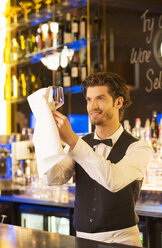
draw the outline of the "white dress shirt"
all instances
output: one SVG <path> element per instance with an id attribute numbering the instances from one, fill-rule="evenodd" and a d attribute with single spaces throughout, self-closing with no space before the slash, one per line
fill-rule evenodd
<path id="1" fill-rule="evenodd" d="M 148 164 L 152 157 L 152 149 L 147 142 L 141 140 L 133 143 L 129 146 L 124 157 L 116 164 L 112 163 L 108 160 L 106 160 L 112 148 L 101 143 L 95 146 L 95 151 L 84 141 L 80 138 L 71 152 L 68 152 L 68 147 L 65 147 L 65 151 L 67 152 L 67 157 L 53 167 L 47 171 L 42 179 L 49 185 L 59 184 L 63 184 L 67 182 L 71 177 L 74 171 L 74 161 L 76 161 L 86 172 L 89 176 L 111 192 L 116 192 L 120 190 L 135 180 L 139 180 L 144 177 L 145 172 Z M 96 233 L 89 233 L 77 232 L 77 236 L 79 237 L 112 243 L 114 242 L 132 245 L 141 246 L 139 235 L 138 226 L 127 228 L 121 230 L 108 232 Z M 123 131 L 123 127 L 121 126 L 112 136 L 106 137 L 112 139 L 113 147 L 116 142 L 120 136 Z M 99 139 L 95 132 L 94 138 Z"/>

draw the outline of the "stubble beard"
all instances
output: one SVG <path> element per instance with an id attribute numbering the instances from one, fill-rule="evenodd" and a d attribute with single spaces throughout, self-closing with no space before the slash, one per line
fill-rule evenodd
<path id="1" fill-rule="evenodd" d="M 95 125 L 100 126 L 104 126 L 106 122 L 112 119 L 113 115 L 112 113 L 106 113 L 105 115 L 101 117 L 101 119 L 96 120 L 98 119 L 94 119 L 90 117 L 90 120 L 91 124 L 97 126 Z"/>

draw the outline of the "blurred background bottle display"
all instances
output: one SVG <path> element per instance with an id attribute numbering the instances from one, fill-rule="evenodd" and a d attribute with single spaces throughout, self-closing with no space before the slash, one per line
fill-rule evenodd
<path id="1" fill-rule="evenodd" d="M 151 124 L 149 118 L 146 119 L 144 127 L 141 126 L 141 119 L 136 117 L 135 122 L 135 126 L 131 129 L 129 125 L 129 121 L 124 119 L 123 123 L 124 127 L 126 130 L 131 132 L 134 137 L 140 140 L 145 140 L 153 149 L 153 156 L 149 164 L 148 165 L 143 184 L 144 189 L 145 188 L 152 188 L 157 189 L 162 187 L 162 117 L 158 125 L 157 116 L 157 111 L 153 111 L 152 114 Z"/>

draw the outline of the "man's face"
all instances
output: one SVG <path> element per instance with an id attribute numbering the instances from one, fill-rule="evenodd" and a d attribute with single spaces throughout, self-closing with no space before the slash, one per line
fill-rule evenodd
<path id="1" fill-rule="evenodd" d="M 91 122 L 92 125 L 99 125 L 103 126 L 107 124 L 113 117 L 116 110 L 115 109 L 112 96 L 108 93 L 108 86 L 96 86 L 92 87 L 88 87 L 86 96 L 87 104 L 87 109 Z"/>

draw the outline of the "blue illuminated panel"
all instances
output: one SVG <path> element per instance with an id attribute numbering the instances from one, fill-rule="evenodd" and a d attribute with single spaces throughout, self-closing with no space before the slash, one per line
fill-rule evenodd
<path id="1" fill-rule="evenodd" d="M 84 135 L 88 133 L 89 131 L 89 126 L 88 115 L 76 114 L 72 114 L 67 116 L 71 124 L 72 128 L 74 132 L 80 135 Z"/>

